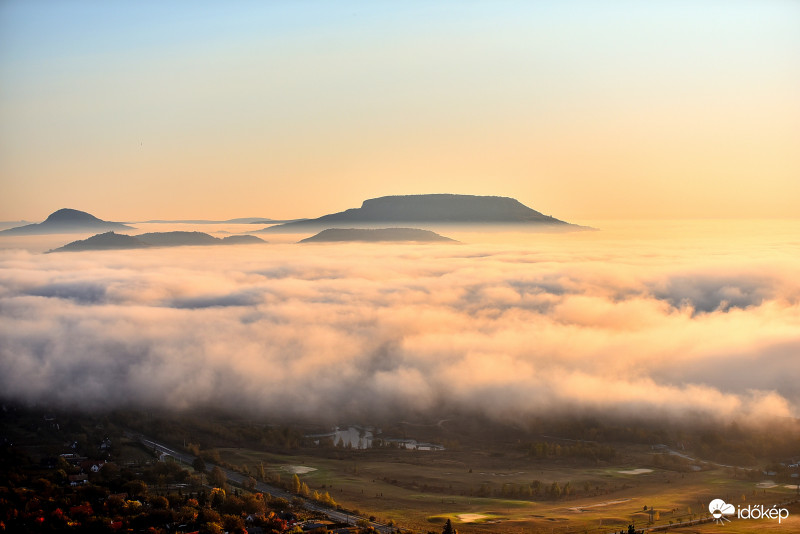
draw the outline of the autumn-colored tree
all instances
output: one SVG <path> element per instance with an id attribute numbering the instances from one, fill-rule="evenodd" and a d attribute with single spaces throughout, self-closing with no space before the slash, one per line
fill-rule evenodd
<path id="1" fill-rule="evenodd" d="M 243 497 L 245 512 L 249 514 L 264 513 L 266 509 L 266 503 L 262 493 L 257 493 L 255 494 L 250 494 Z"/>
<path id="2" fill-rule="evenodd" d="M 227 514 L 223 516 L 223 526 L 226 531 L 231 533 L 240 534 L 247 534 L 247 533 L 243 519 L 240 516 L 231 514 Z"/>
<path id="3" fill-rule="evenodd" d="M 136 498 L 146 496 L 147 492 L 147 485 L 144 481 L 136 479 L 128 482 L 124 485 L 124 488 L 131 498 Z"/>
<path id="4" fill-rule="evenodd" d="M 320 502 L 321 502 L 326 505 L 334 508 L 338 506 L 338 503 L 332 498 L 330 494 L 326 490 L 320 497 Z"/>
<path id="5" fill-rule="evenodd" d="M 198 515 L 197 520 L 202 523 L 221 523 L 221 518 L 220 514 L 216 511 L 210 508 L 204 508 L 199 511 Z"/>
<path id="6" fill-rule="evenodd" d="M 211 498 L 211 506 L 216 509 L 221 507 L 225 503 L 226 497 L 226 493 L 224 489 L 220 488 L 214 488 L 211 493 L 210 500 Z"/>
<path id="7" fill-rule="evenodd" d="M 221 507 L 221 511 L 226 514 L 235 515 L 239 515 L 243 514 L 246 510 L 245 501 L 241 498 L 237 496 L 228 496 L 225 501 L 224 505 Z"/>
<path id="8" fill-rule="evenodd" d="M 227 478 L 224 471 L 218 466 L 214 466 L 210 473 L 208 478 L 209 482 L 212 486 L 225 489 L 224 488 L 226 484 Z"/>
<path id="9" fill-rule="evenodd" d="M 263 462 L 259 464 L 258 477 L 261 481 L 266 481 L 266 475 L 264 467 Z"/>

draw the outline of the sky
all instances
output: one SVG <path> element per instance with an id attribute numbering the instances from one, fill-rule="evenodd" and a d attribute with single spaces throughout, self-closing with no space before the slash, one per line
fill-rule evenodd
<path id="1" fill-rule="evenodd" d="M 359 206 L 363 199 L 392 194 L 454 193 L 510 196 L 546 214 L 577 223 L 601 219 L 734 218 L 795 218 L 800 189 L 800 3 L 787 0 L 719 1 L 363 2 L 358 1 L 178 2 L 3 0 L 0 11 L 0 220 L 41 220 L 60 207 L 80 209 L 109 220 L 142 220 L 159 218 L 312 217 Z"/>

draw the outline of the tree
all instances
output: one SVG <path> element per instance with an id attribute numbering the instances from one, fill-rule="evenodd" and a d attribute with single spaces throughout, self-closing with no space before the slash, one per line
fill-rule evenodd
<path id="1" fill-rule="evenodd" d="M 337 502 L 332 498 L 330 494 L 326 490 L 320 497 L 320 502 L 321 502 L 326 505 L 334 508 L 338 506 Z"/>
<path id="2" fill-rule="evenodd" d="M 199 457 L 197 457 L 193 460 L 192 465 L 193 467 L 196 472 L 205 473 L 206 471 L 206 467 L 205 463 L 203 459 Z"/>
<path id="3" fill-rule="evenodd" d="M 127 482 L 124 486 L 124 488 L 129 495 L 133 498 L 137 498 L 142 496 L 146 496 L 147 492 L 147 484 L 141 480 L 137 479 Z"/>
<path id="4" fill-rule="evenodd" d="M 292 492 L 296 494 L 300 493 L 301 487 L 301 483 L 297 474 L 294 474 L 292 478 L 292 484 L 291 486 Z"/>
<path id="5" fill-rule="evenodd" d="M 244 520 L 240 517 L 235 515 L 224 515 L 222 519 L 223 519 L 223 526 L 225 531 L 234 533 L 238 534 L 243 532 L 246 534 L 247 530 L 245 528 Z"/>
<path id="6" fill-rule="evenodd" d="M 165 510 L 169 509 L 170 505 L 169 500 L 165 497 L 161 496 L 158 496 L 150 498 L 149 503 L 154 509 L 160 509 Z"/>
<path id="7" fill-rule="evenodd" d="M 204 524 L 208 524 L 212 523 L 220 525 L 222 521 L 221 516 L 217 511 L 210 508 L 203 508 L 198 512 L 197 519 L 198 523 Z"/>
<path id="8" fill-rule="evenodd" d="M 442 533 L 443 534 L 457 534 L 457 530 L 453 528 L 452 523 L 451 525 L 451 520 L 448 518 L 443 528 Z"/>
<path id="9" fill-rule="evenodd" d="M 215 509 L 219 509 L 226 501 L 226 493 L 224 489 L 220 488 L 213 488 L 211 495 L 211 507 Z"/>
<path id="10" fill-rule="evenodd" d="M 259 466 L 259 470 L 258 475 L 260 480 L 262 481 L 266 481 L 266 476 L 263 463 L 262 461 Z"/>
<path id="11" fill-rule="evenodd" d="M 209 475 L 209 483 L 215 487 L 224 488 L 226 484 L 227 478 L 223 470 L 218 466 L 214 466 Z"/>

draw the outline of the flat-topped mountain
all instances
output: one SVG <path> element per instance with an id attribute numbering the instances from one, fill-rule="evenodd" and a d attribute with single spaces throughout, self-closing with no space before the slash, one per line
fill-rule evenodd
<path id="1" fill-rule="evenodd" d="M 543 214 L 524 205 L 515 199 L 506 197 L 445 194 L 389 196 L 365 200 L 360 207 L 311 219 L 272 226 L 259 231 L 266 233 L 286 233 L 306 231 L 315 228 L 337 226 L 372 227 L 386 223 L 415 225 L 424 224 L 448 225 L 530 225 L 578 229 L 579 227 Z"/>
<path id="2" fill-rule="evenodd" d="M 46 220 L 40 223 L 30 224 L 5 230 L 0 233 L 7 235 L 27 235 L 90 232 L 108 230 L 126 230 L 135 228 L 121 223 L 102 220 L 88 213 L 73 209 L 63 208 L 49 215 Z"/>
<path id="3" fill-rule="evenodd" d="M 192 232 L 177 231 L 173 232 L 154 232 L 133 236 L 111 232 L 95 235 L 87 239 L 75 241 L 49 252 L 133 249 L 155 247 L 206 246 L 267 243 L 257 236 L 245 235 L 230 236 L 221 239 L 202 232 Z"/>
<path id="4" fill-rule="evenodd" d="M 301 240 L 300 243 L 326 242 L 413 242 L 417 243 L 438 242 L 444 242 L 457 243 L 457 241 L 428 230 L 409 228 L 358 229 L 354 228 L 334 228 L 325 230 L 311 237 Z"/>

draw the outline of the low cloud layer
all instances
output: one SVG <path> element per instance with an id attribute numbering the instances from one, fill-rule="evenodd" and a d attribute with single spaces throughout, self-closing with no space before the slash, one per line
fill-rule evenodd
<path id="1" fill-rule="evenodd" d="M 586 409 L 619 414 L 707 414 L 725 419 L 800 416 L 800 384 L 796 361 L 800 346 L 800 255 L 760 252 L 745 246 L 713 250 L 671 243 L 671 249 L 642 240 L 621 244 L 599 235 L 543 236 L 521 243 L 451 246 L 277 245 L 209 251 L 197 248 L 43 255 L 19 250 L 0 251 L 0 388 L 7 398 L 101 409 L 132 406 L 187 408 L 207 406 L 266 415 L 331 419 L 434 410 L 462 410 L 506 418 Z"/>

